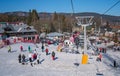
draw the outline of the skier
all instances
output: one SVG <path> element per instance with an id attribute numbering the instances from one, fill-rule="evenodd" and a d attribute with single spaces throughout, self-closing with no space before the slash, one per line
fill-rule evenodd
<path id="1" fill-rule="evenodd" d="M 32 47 L 28 46 L 28 51 L 31 52 L 31 48 Z"/>
<path id="2" fill-rule="evenodd" d="M 102 61 L 102 54 L 100 52 L 99 57 L 100 61 Z"/>
<path id="3" fill-rule="evenodd" d="M 36 60 L 37 58 L 37 54 L 35 52 L 33 55 L 33 60 Z"/>
<path id="4" fill-rule="evenodd" d="M 44 47 L 43 43 L 41 47 L 42 51 L 43 53 L 44 51 Z"/>
<path id="5" fill-rule="evenodd" d="M 24 66 L 25 62 L 25 58 L 26 58 L 24 54 L 22 56 L 22 63 Z"/>
<path id="6" fill-rule="evenodd" d="M 33 67 L 32 60 L 32 55 L 33 54 L 29 53 L 29 60 L 32 67 Z"/>
<path id="7" fill-rule="evenodd" d="M 102 58 L 102 54 L 100 52 L 96 60 L 97 61 L 103 61 L 101 60 Z"/>
<path id="8" fill-rule="evenodd" d="M 21 54 L 19 54 L 18 59 L 19 63 L 21 63 Z"/>
<path id="9" fill-rule="evenodd" d="M 40 60 L 40 54 L 38 54 L 37 59 L 37 64 L 39 64 L 40 63 L 39 58 Z"/>
<path id="10" fill-rule="evenodd" d="M 46 55 L 48 55 L 48 48 L 46 48 L 45 53 L 46 51 Z"/>
<path id="11" fill-rule="evenodd" d="M 55 52 L 53 50 L 52 55 L 52 60 L 55 60 Z"/>
<path id="12" fill-rule="evenodd" d="M 11 52 L 11 46 L 9 44 L 8 49 L 8 53 Z"/>
<path id="13" fill-rule="evenodd" d="M 32 62 L 32 54 L 30 52 L 28 56 L 29 57 L 29 61 Z"/>
<path id="14" fill-rule="evenodd" d="M 20 49 L 22 53 L 23 50 L 23 46 L 21 44 Z"/>

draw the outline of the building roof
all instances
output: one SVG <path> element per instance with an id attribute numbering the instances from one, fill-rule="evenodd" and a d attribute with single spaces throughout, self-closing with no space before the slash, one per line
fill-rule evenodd
<path id="1" fill-rule="evenodd" d="M 46 35 L 50 37 L 60 36 L 64 36 L 65 35 L 57 32 L 53 32 Z"/>
<path id="2" fill-rule="evenodd" d="M 25 24 L 24 25 L 14 26 L 14 29 L 18 32 L 37 32 L 34 28 L 33 26 L 29 26 Z"/>
<path id="3" fill-rule="evenodd" d="M 29 26 L 26 24 L 22 24 L 18 25 L 14 24 L 0 24 L 0 33 L 3 33 L 5 28 L 6 28 L 6 27 L 11 29 L 13 31 L 8 31 L 9 33 L 20 32 L 37 32 L 37 30 L 35 30 L 33 26 Z"/>

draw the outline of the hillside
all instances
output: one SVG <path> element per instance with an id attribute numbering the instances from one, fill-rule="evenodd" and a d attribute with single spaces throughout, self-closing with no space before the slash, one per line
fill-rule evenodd
<path id="1" fill-rule="evenodd" d="M 97 13 L 89 12 L 85 12 L 81 13 L 74 13 L 73 16 L 93 16 L 97 18 L 101 18 L 102 16 L 103 20 L 103 23 L 105 21 L 109 21 L 111 23 L 118 22 L 116 23 L 120 24 L 120 16 L 106 15 L 101 14 Z M 23 16 L 27 17 L 29 14 L 29 12 L 15 11 L 17 12 L 10 12 L 0 13 L 0 15 L 4 14 L 5 15 L 13 15 L 16 16 L 14 15 L 19 16 Z M 51 17 L 53 13 L 41 12 L 37 14 L 40 16 L 38 17 L 43 18 L 51 18 Z M 62 14 L 66 16 L 71 16 L 71 13 L 60 13 L 58 14 Z"/>
<path id="2" fill-rule="evenodd" d="M 37 48 L 35 44 L 31 43 L 18 43 L 16 44 L 11 44 L 12 52 L 10 53 L 7 52 L 8 48 L 6 48 L 7 46 L 0 48 L 0 72 L 1 76 L 120 76 L 120 67 L 116 68 L 113 68 L 113 65 L 112 60 L 110 60 L 111 57 L 118 60 L 118 62 L 120 57 L 119 55 L 119 51 L 114 52 L 111 50 L 107 50 L 107 52 L 106 54 L 102 53 L 103 57 L 101 62 L 97 62 L 96 60 L 97 56 L 91 55 L 91 50 L 86 51 L 86 52 L 89 56 L 88 60 L 88 64 L 81 64 L 82 58 L 82 52 L 80 46 L 79 48 L 80 54 L 75 54 L 63 52 L 60 52 L 56 51 L 57 46 L 53 45 L 49 45 L 44 47 L 49 49 L 49 55 L 46 55 L 44 51 L 43 53 L 41 50 L 41 45 L 43 44 L 37 44 L 38 48 Z M 37 52 L 40 57 L 40 59 L 39 57 L 40 63 L 35 65 L 31 66 L 29 61 L 27 61 L 29 57 L 28 58 L 29 53 L 28 48 L 26 47 L 31 46 L 31 50 L 34 51 L 36 49 Z M 25 55 L 26 57 L 26 65 L 22 65 L 22 64 L 18 62 L 18 55 L 20 54 Z M 55 58 L 54 62 L 51 57 L 51 53 L 54 49 L 55 53 L 56 60 Z M 22 53 L 19 48 L 22 44 L 23 46 L 24 51 Z M 73 64 L 78 63 L 79 65 L 77 66 Z M 36 63 L 36 60 L 35 60 L 31 63 Z M 102 75 L 99 75 L 100 74 Z"/>
<path id="3" fill-rule="evenodd" d="M 108 27 L 110 24 L 110 28 L 112 25 L 112 27 L 116 26 L 119 27 L 120 23 L 120 16 L 105 15 L 97 13 L 89 12 L 77 13 L 71 14 L 73 13 L 55 13 L 57 12 L 51 13 L 43 12 L 37 13 L 37 10 L 35 14 L 32 10 L 32 12 L 26 12 L 19 11 L 15 12 L 12 12 L 0 13 L 0 22 L 23 22 L 29 25 L 35 26 L 34 27 L 39 33 L 42 32 L 71 32 L 75 30 L 76 30 L 77 26 L 77 19 L 74 19 L 78 16 L 94 16 L 93 22 L 96 23 L 96 27 L 98 30 L 99 26 L 105 25 L 102 27 L 105 28 L 104 26 Z M 120 28 L 113 28 L 115 29 L 111 29 L 113 30 L 117 30 Z M 93 27 L 94 29 L 94 26 L 90 26 L 89 28 Z M 30 16 L 29 13 L 32 13 Z M 59 30 L 56 29 L 60 28 L 59 29 Z"/>

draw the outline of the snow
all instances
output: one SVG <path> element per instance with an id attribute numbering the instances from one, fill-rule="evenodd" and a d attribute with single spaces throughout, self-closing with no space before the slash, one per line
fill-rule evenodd
<path id="1" fill-rule="evenodd" d="M 120 72 L 120 67 L 116 68 L 112 67 L 113 63 L 111 59 L 110 58 L 116 59 L 119 64 L 120 62 L 120 56 L 118 50 L 117 52 L 111 51 L 113 50 L 109 50 L 108 49 L 107 54 L 103 54 L 102 62 L 97 62 L 96 60 L 97 56 L 94 56 L 89 53 L 88 52 L 90 52 L 90 50 L 87 51 L 89 58 L 88 63 L 89 64 L 81 64 L 82 56 L 82 52 L 79 53 L 81 54 L 76 54 L 61 52 L 56 51 L 57 47 L 58 46 L 52 45 L 45 46 L 46 49 L 46 46 L 49 50 L 49 54 L 50 53 L 53 51 L 55 51 L 56 55 L 56 60 L 53 61 L 51 57 L 51 54 L 46 56 L 45 52 L 41 52 L 41 43 L 36 45 L 39 47 L 37 49 L 35 44 L 31 43 L 16 43 L 18 44 L 14 44 L 10 45 L 12 49 L 12 52 L 10 53 L 7 52 L 8 48 L 7 46 L 4 47 L 0 49 L 0 76 L 120 76 L 119 70 Z M 29 52 L 27 50 L 29 45 L 30 47 L 31 45 L 31 49 L 34 50 L 36 49 L 38 53 L 39 55 L 40 53 L 40 60 L 41 64 L 37 64 L 32 67 L 28 61 L 28 63 L 27 65 L 23 65 L 19 63 L 18 62 L 18 56 L 20 53 L 23 54 L 28 58 L 28 56 Z M 26 51 L 22 52 L 20 50 L 20 46 L 23 45 L 23 49 Z M 101 73 L 104 75 L 96 75 L 96 73 Z M 79 63 L 79 66 L 74 65 L 74 63 Z M 81 48 L 78 49 L 81 50 Z"/>
<path id="2" fill-rule="evenodd" d="M 47 36 L 52 37 L 60 36 L 64 36 L 64 34 L 56 32 L 52 32 L 52 33 L 47 34 Z"/>
<path id="3" fill-rule="evenodd" d="M 108 43 L 103 43 L 95 45 L 98 47 L 106 48 L 114 45 L 114 42 L 112 41 Z"/>

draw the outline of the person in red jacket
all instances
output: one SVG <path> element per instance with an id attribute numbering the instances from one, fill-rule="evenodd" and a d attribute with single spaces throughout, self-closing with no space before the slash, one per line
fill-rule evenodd
<path id="1" fill-rule="evenodd" d="M 100 62 L 102 58 L 102 54 L 100 52 L 99 57 Z"/>
<path id="2" fill-rule="evenodd" d="M 102 61 L 102 54 L 100 52 L 96 60 L 98 61 Z"/>
<path id="3" fill-rule="evenodd" d="M 22 53 L 23 50 L 23 46 L 21 44 L 20 49 Z"/>
<path id="4" fill-rule="evenodd" d="M 48 48 L 46 48 L 45 53 L 46 51 L 46 55 L 48 55 Z"/>
<path id="5" fill-rule="evenodd" d="M 32 56 L 33 60 L 36 60 L 37 58 L 37 54 L 35 52 Z"/>

